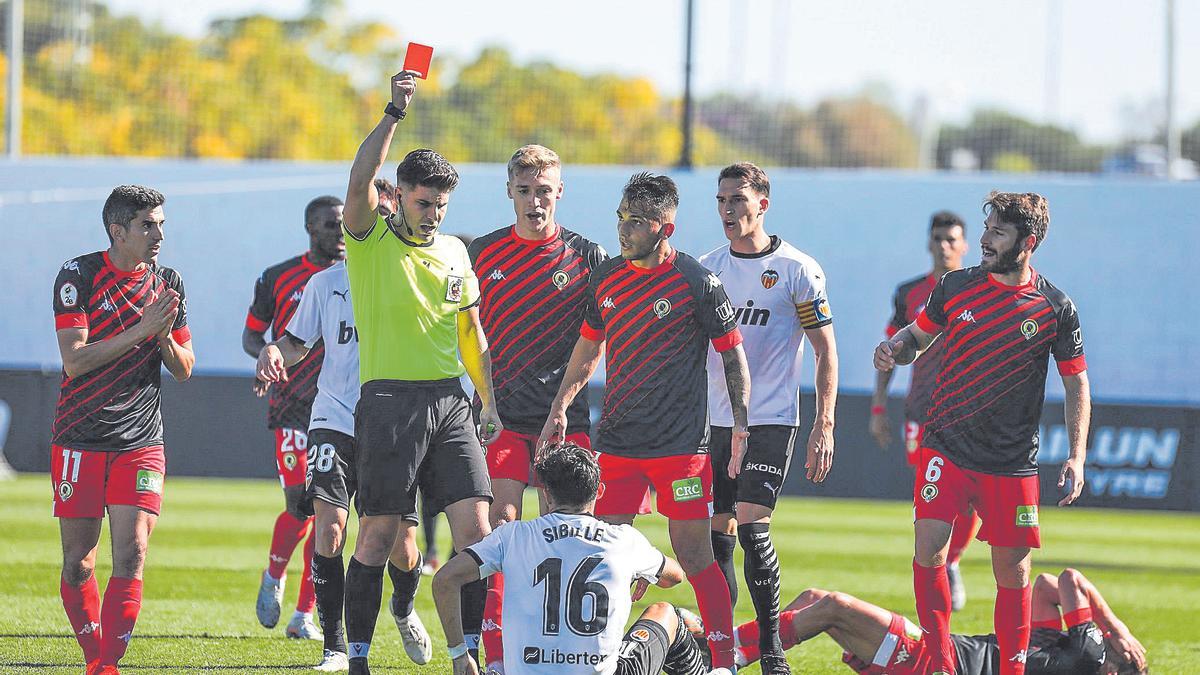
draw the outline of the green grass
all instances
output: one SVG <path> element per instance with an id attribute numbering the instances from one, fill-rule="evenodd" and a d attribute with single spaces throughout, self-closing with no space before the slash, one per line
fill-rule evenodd
<path id="1" fill-rule="evenodd" d="M 270 632 L 257 625 L 253 605 L 274 519 L 283 503 L 277 483 L 263 480 L 169 479 L 164 514 L 153 537 L 147 569 L 144 606 L 122 670 L 131 673 L 171 673 L 194 672 L 269 673 L 305 670 L 320 659 L 320 643 L 285 640 L 282 625 L 293 605 L 288 604 L 280 627 Z M 1035 555 L 1035 573 L 1075 566 L 1093 579 L 1148 650 L 1155 673 L 1200 673 L 1200 644 L 1196 630 L 1200 600 L 1200 518 L 1194 515 L 1048 508 L 1042 515 L 1044 548 Z M 785 603 L 808 586 L 841 590 L 914 617 L 911 583 L 911 506 L 895 502 L 789 499 L 781 504 L 772 531 L 783 565 Z M 0 485 L 0 634 L 0 672 L 81 673 L 81 655 L 68 626 L 58 596 L 60 553 L 56 522 L 50 516 L 50 484 L 44 476 L 26 476 Z M 433 634 L 436 661 L 422 669 L 408 662 L 386 611 L 379 620 L 371 661 L 375 672 L 450 672 L 426 579 L 419 590 L 418 609 Z M 970 593 L 967 606 L 953 618 L 957 632 L 990 632 L 994 588 L 985 545 L 975 544 L 961 563 Z M 792 666 L 807 673 L 845 673 L 837 646 L 824 635 L 791 651 Z M 696 606 L 687 584 L 668 591 L 652 589 L 634 611 L 661 598 L 685 606 Z M 641 519 L 638 524 L 654 542 L 669 552 L 664 521 L 656 516 Z M 298 555 L 290 570 L 286 602 L 295 602 L 300 572 Z M 109 575 L 108 534 L 102 540 L 98 576 L 102 585 Z M 753 618 L 748 595 L 744 590 L 736 612 L 738 622 Z"/>

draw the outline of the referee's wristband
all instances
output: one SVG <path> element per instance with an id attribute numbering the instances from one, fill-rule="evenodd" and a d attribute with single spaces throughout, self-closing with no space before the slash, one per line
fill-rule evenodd
<path id="1" fill-rule="evenodd" d="M 451 660 L 454 660 L 462 656 L 467 653 L 468 649 L 465 642 L 456 645 L 447 647 L 447 653 Z"/>
<path id="2" fill-rule="evenodd" d="M 393 103 L 389 101 L 384 110 L 384 114 L 395 118 L 398 120 L 403 120 L 407 113 L 397 107 Z"/>

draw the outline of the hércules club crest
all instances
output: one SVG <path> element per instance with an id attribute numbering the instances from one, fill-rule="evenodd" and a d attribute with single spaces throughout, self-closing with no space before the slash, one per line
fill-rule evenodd
<path id="1" fill-rule="evenodd" d="M 768 269 L 763 272 L 760 278 L 762 284 L 765 289 L 770 289 L 779 281 L 779 273 L 772 269 Z"/>

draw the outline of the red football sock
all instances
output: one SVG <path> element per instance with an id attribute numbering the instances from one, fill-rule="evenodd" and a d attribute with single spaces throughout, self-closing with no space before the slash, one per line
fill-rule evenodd
<path id="1" fill-rule="evenodd" d="M 947 557 L 947 562 L 951 564 L 956 563 L 960 560 L 967 547 L 978 531 L 981 524 L 979 516 L 972 511 L 969 517 L 959 517 L 954 524 L 951 536 Z"/>
<path id="2" fill-rule="evenodd" d="M 76 638 L 82 649 L 86 664 L 101 657 L 101 631 L 100 600 L 97 582 L 93 574 L 79 587 L 72 586 L 60 578 L 60 593 L 63 605 Z"/>
<path id="3" fill-rule="evenodd" d="M 111 577 L 107 585 L 101 610 L 102 638 L 101 663 L 105 665 L 116 666 L 127 650 L 141 606 L 143 584 L 142 580 L 117 577 Z"/>
<path id="4" fill-rule="evenodd" d="M 752 663 L 761 657 L 759 642 L 760 631 L 757 621 L 753 620 L 736 626 L 735 633 L 736 650 L 741 658 L 740 662 L 746 664 Z"/>
<path id="5" fill-rule="evenodd" d="M 1063 619 L 1068 628 L 1088 622 L 1092 621 L 1093 617 L 1092 611 L 1090 607 L 1081 607 L 1077 609 L 1063 614 Z"/>
<path id="6" fill-rule="evenodd" d="M 268 572 L 273 579 L 281 579 L 286 572 L 286 568 L 295 549 L 305 535 L 308 529 L 308 520 L 300 521 L 284 510 L 276 519 L 270 548 Z"/>
<path id="7" fill-rule="evenodd" d="M 796 610 L 788 610 L 780 613 L 780 635 L 782 644 L 785 651 L 791 648 L 800 642 L 796 634 L 793 619 L 797 612 Z"/>
<path id="8" fill-rule="evenodd" d="M 713 668 L 732 668 L 734 664 L 732 608 L 727 580 L 715 560 L 712 564 L 696 575 L 688 575 L 688 581 L 693 587 L 697 599 L 698 609 L 705 628 L 713 659 L 712 664 Z"/>
<path id="9" fill-rule="evenodd" d="M 502 574 L 496 573 L 490 577 L 489 585 L 486 595 L 481 638 L 485 654 L 486 664 L 498 662 L 503 662 L 503 649 L 501 621 L 503 605 L 504 580 Z"/>
<path id="10" fill-rule="evenodd" d="M 1033 621 L 1031 625 L 1031 629 L 1048 629 L 1058 631 L 1062 630 L 1062 623 L 1061 618 L 1056 618 L 1054 619 L 1050 619 L 1038 621 Z"/>
<path id="11" fill-rule="evenodd" d="M 1028 651 L 1031 629 L 1031 588 L 1027 585 L 1020 589 L 1012 589 L 998 586 L 994 614 L 994 624 L 999 650 L 1000 675 L 1022 675 L 1025 671 L 1025 657 Z"/>
<path id="12" fill-rule="evenodd" d="M 929 671 L 934 672 L 942 671 L 950 674 L 956 671 L 956 659 L 949 628 L 951 608 L 951 592 L 945 566 L 923 567 L 914 560 L 913 564 L 916 607 L 920 624 L 925 633 L 924 642 L 930 654 Z"/>
<path id="13" fill-rule="evenodd" d="M 315 610 L 316 600 L 314 586 L 312 578 L 312 562 L 315 549 L 315 528 L 310 528 L 303 551 L 303 573 L 296 610 L 300 612 L 311 614 Z M 306 527 L 311 523 L 312 517 L 305 521 Z"/>

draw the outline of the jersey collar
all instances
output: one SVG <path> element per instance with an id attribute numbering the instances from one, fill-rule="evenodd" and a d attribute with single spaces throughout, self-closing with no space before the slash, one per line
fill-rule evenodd
<path id="1" fill-rule="evenodd" d="M 987 272 L 987 279 L 989 284 L 995 287 L 1011 291 L 1025 290 L 1034 288 L 1038 278 L 1038 274 L 1035 269 L 1031 268 L 1031 275 L 1029 281 L 1023 284 L 1015 285 L 1010 285 L 1004 284 L 997 280 L 993 274 Z"/>
<path id="2" fill-rule="evenodd" d="M 542 246 L 550 244 L 557 240 L 561 232 L 561 226 L 555 223 L 553 232 L 548 237 L 539 240 L 529 239 L 520 236 L 517 232 L 515 225 L 510 226 L 510 234 L 514 241 L 523 246 L 534 247 Z"/>
<path id="3" fill-rule="evenodd" d="M 668 271 L 672 268 L 677 257 L 677 250 L 673 249 L 668 257 L 659 264 L 652 268 L 647 269 L 633 265 L 631 261 L 625 260 L 625 266 L 636 274 L 658 276 Z"/>
<path id="4" fill-rule="evenodd" d="M 783 241 L 776 235 L 770 235 L 770 245 L 766 250 L 755 253 L 743 253 L 737 252 L 730 248 L 730 255 L 736 258 L 747 259 L 754 259 L 766 257 L 776 252 Z"/>
<path id="5" fill-rule="evenodd" d="M 107 250 L 102 252 L 105 266 L 114 272 L 117 277 L 135 277 L 139 278 L 145 275 L 150 269 L 150 264 L 145 263 L 141 263 L 132 270 L 122 270 L 113 264 Z"/>

